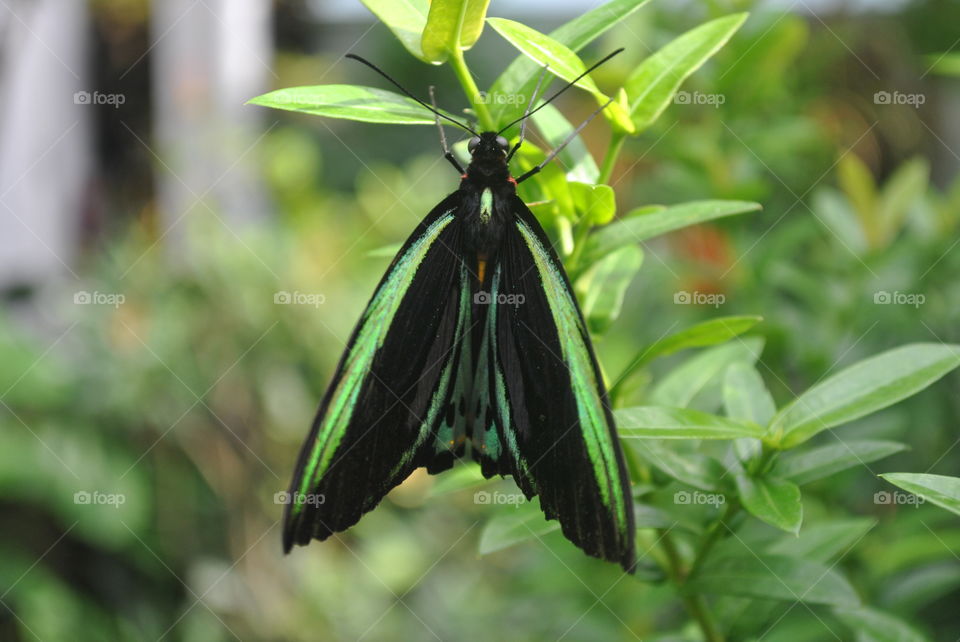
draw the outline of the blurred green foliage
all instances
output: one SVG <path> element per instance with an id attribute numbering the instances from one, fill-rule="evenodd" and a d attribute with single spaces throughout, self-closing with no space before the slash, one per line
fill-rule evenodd
<path id="1" fill-rule="evenodd" d="M 193 218 L 179 247 L 160 241 L 147 221 L 91 256 L 82 280 L 42 294 L 42 324 L 24 324 L 14 309 L 0 321 L 0 421 L 4 436 L 0 474 L 6 528 L 0 536 L 0 639 L 560 639 L 704 639 L 671 572 L 711 546 L 707 564 L 686 568 L 728 640 L 954 639 L 960 623 L 952 605 L 960 594 L 960 525 L 957 516 L 877 478 L 878 473 L 906 471 L 957 474 L 958 377 L 954 372 L 915 398 L 812 440 L 773 462 L 758 454 L 758 441 L 628 439 L 645 563 L 635 579 L 579 553 L 530 504 L 484 505 L 475 493 L 517 493 L 509 480 L 482 485 L 469 467 L 434 478 L 417 473 L 353 530 L 285 558 L 280 554 L 278 492 L 350 330 L 389 258 L 368 253 L 399 241 L 454 183 L 431 140 L 398 157 L 385 125 L 360 125 L 339 135 L 371 139 L 357 146 L 364 170 L 309 116 L 290 115 L 256 149 L 278 213 L 271 225 L 231 231 L 212 218 Z M 553 167 L 524 195 L 569 255 L 575 250 L 576 224 L 597 200 L 619 225 L 675 209 L 636 204 L 728 199 L 763 202 L 764 213 L 712 221 L 618 249 L 584 244 L 578 289 L 620 406 L 675 405 L 766 426 L 775 410 L 848 365 L 908 342 L 959 343 L 956 234 L 960 217 L 960 179 L 940 169 L 922 125 L 926 110 L 873 102 L 876 90 L 924 91 L 932 100 L 950 77 L 951 56 L 935 65 L 945 76 L 926 75 L 931 55 L 948 50 L 940 6 L 924 1 L 897 15 L 866 15 L 862 23 L 756 11 L 704 67 L 689 77 L 658 120 L 624 144 L 614 168 L 585 159 L 609 143 L 588 131 L 565 163 L 582 187 Z M 618 86 L 651 53 L 699 24 L 750 8 L 750 2 L 708 2 L 687 11 L 654 2 L 610 29 L 585 59 L 625 42 L 643 42 L 593 75 L 599 87 Z M 531 166 L 570 123 L 545 111 L 521 163 Z M 308 83 L 318 58 L 288 52 L 278 57 L 279 87 Z M 121 305 L 73 305 L 81 293 L 125 296 Z M 561 104 L 564 113 L 587 115 L 596 102 L 581 95 Z M 716 502 L 697 502 L 695 496 L 738 496 L 750 513 Z M 616 203 L 588 188 L 606 170 Z M 624 431 L 649 429 L 657 418 L 647 414 L 633 424 L 621 414 Z M 713 297 L 714 306 L 676 300 L 679 292 Z M 283 292 L 318 305 L 276 305 Z M 889 36 L 890 51 L 876 53 L 877 34 Z"/>

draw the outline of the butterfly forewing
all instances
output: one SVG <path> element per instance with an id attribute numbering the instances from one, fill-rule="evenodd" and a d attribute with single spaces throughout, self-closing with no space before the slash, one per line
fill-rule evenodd
<path id="1" fill-rule="evenodd" d="M 312 538 L 323 539 L 356 523 L 362 514 L 375 507 L 389 490 L 404 480 L 414 468 L 430 463 L 435 455 L 438 429 L 446 414 L 458 370 L 459 345 L 467 331 L 469 308 L 466 267 L 462 259 L 462 229 L 454 215 L 460 203 L 456 193 L 436 207 L 405 244 L 382 279 L 352 335 L 301 452 L 286 506 L 284 545 L 287 551 L 294 543 L 305 544 Z"/>

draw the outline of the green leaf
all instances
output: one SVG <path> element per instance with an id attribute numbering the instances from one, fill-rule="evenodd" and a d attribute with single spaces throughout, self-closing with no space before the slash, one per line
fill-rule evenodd
<path id="1" fill-rule="evenodd" d="M 443 475 L 431 478 L 434 482 L 430 489 L 429 495 L 433 497 L 490 484 L 494 480 L 484 478 L 479 465 L 472 462 L 455 466 L 452 470 Z"/>
<path id="2" fill-rule="evenodd" d="M 854 466 L 863 465 L 907 449 L 906 445 L 898 442 L 875 440 L 856 440 L 827 445 L 802 452 L 788 452 L 777 463 L 775 470 L 777 475 L 801 485 L 829 476 Z"/>
<path id="3" fill-rule="evenodd" d="M 619 376 L 613 388 L 617 388 L 634 373 L 643 366 L 656 358 L 669 355 L 684 349 L 696 347 L 705 347 L 722 343 L 743 333 L 762 320 L 762 317 L 752 316 L 728 316 L 705 321 L 658 340 L 642 349 Z"/>
<path id="4" fill-rule="evenodd" d="M 758 425 L 733 420 L 699 411 L 680 408 L 653 406 L 638 406 L 615 411 L 616 421 L 620 438 L 665 439 L 731 439 L 743 437 L 760 437 L 764 430 Z"/>
<path id="5" fill-rule="evenodd" d="M 752 514 L 766 523 L 791 533 L 798 533 L 802 522 L 802 506 L 800 489 L 796 484 L 782 479 L 737 475 L 737 484 L 741 503 Z"/>
<path id="6" fill-rule="evenodd" d="M 591 333 L 602 334 L 617 319 L 621 311 L 624 297 L 628 287 L 640 269 L 644 253 L 638 247 L 624 247 L 598 262 L 582 277 L 576 282 L 583 313 Z"/>
<path id="7" fill-rule="evenodd" d="M 541 537 L 549 533 L 560 529 L 560 523 L 555 520 L 546 520 L 538 505 L 534 503 L 527 502 L 518 504 L 515 509 L 505 512 L 494 517 L 485 525 L 480 537 L 479 548 L 479 554 L 484 555 L 510 547 L 530 539 Z"/>
<path id="8" fill-rule="evenodd" d="M 776 406 L 758 371 L 752 364 L 745 362 L 737 362 L 730 365 L 725 372 L 723 387 L 723 399 L 726 416 L 755 423 L 765 427 L 776 411 Z M 748 461 L 760 454 L 763 444 L 757 439 L 742 439 L 734 442 L 734 448 L 740 461 Z"/>
<path id="9" fill-rule="evenodd" d="M 865 222 L 873 216 L 876 210 L 877 192 L 876 183 L 868 167 L 856 154 L 846 153 L 839 160 L 837 164 L 838 181 L 841 188 L 849 199 L 861 220 Z"/>
<path id="10" fill-rule="evenodd" d="M 631 448 L 650 465 L 655 467 L 674 479 L 699 489 L 710 491 L 718 491 L 721 487 L 721 482 L 726 472 L 722 465 L 715 459 L 699 453 L 680 453 L 670 447 L 667 443 L 656 440 L 638 439 L 631 439 L 628 443 Z"/>
<path id="11" fill-rule="evenodd" d="M 698 323 L 685 329 L 656 341 L 643 351 L 643 361 L 647 362 L 657 357 L 666 356 L 685 349 L 696 347 L 707 347 L 725 342 L 745 332 L 763 320 L 761 316 L 728 316 L 712 319 Z"/>
<path id="12" fill-rule="evenodd" d="M 960 515 L 960 478 L 940 475 L 909 473 L 887 473 L 879 475 L 883 479 L 940 507 Z"/>
<path id="13" fill-rule="evenodd" d="M 858 642 L 924 642 L 928 639 L 914 629 L 905 621 L 893 615 L 867 607 L 863 607 L 856 609 L 834 609 L 834 613 L 838 619 L 856 633 Z"/>
<path id="14" fill-rule="evenodd" d="M 615 215 L 616 211 L 615 194 L 613 188 L 606 184 L 595 185 L 574 181 L 569 183 L 575 207 L 582 220 L 582 224 L 588 223 L 596 225 L 603 225 L 609 223 Z"/>
<path id="15" fill-rule="evenodd" d="M 688 226 L 720 218 L 758 210 L 762 208 L 758 203 L 739 201 L 706 200 L 690 202 L 636 216 L 631 214 L 600 229 L 589 236 L 581 262 L 588 265 L 620 247 L 636 243 Z"/>
<path id="16" fill-rule="evenodd" d="M 840 242 L 856 254 L 862 254 L 868 247 L 864 229 L 861 222 L 856 213 L 852 210 L 849 202 L 842 193 L 832 187 L 823 186 L 814 193 L 812 200 L 812 209 L 832 234 L 836 236 Z"/>
<path id="17" fill-rule="evenodd" d="M 548 67 L 548 72 L 568 82 L 572 81 L 586 70 L 586 67 L 574 51 L 552 38 L 521 23 L 501 18 L 488 18 L 487 21 L 496 31 L 521 52 L 537 63 L 541 67 Z M 576 86 L 591 93 L 605 101 L 606 97 L 590 77 L 586 76 L 577 81 Z"/>
<path id="18" fill-rule="evenodd" d="M 775 404 L 758 371 L 753 365 L 743 362 L 739 362 L 730 365 L 725 373 L 724 386 L 724 405 L 727 416 L 733 418 L 752 422 L 756 424 L 765 426 L 775 414 L 776 410 Z"/>
<path id="19" fill-rule="evenodd" d="M 822 431 L 853 420 L 889 406 L 927 387 L 960 364 L 960 346 L 928 343 L 906 345 L 864 360 L 817 384 L 779 411 L 770 424 L 769 432 L 782 448 L 791 448 L 805 441 Z"/>
<path id="20" fill-rule="evenodd" d="M 591 184 L 596 183 L 599 176 L 599 168 L 579 134 L 558 154 L 559 163 L 565 168 L 567 180 L 578 181 Z M 546 104 L 531 116 L 539 131 L 550 148 L 557 148 L 575 129 L 553 104 Z"/>
<path id="21" fill-rule="evenodd" d="M 876 213 L 880 226 L 884 233 L 884 241 L 888 242 L 892 240 L 900 229 L 910 209 L 922 199 L 928 188 L 930 168 L 928 162 L 923 157 L 916 157 L 901 164 L 886 182 L 880 192 L 878 208 Z"/>
<path id="22" fill-rule="evenodd" d="M 803 527 L 798 536 L 793 534 L 784 535 L 765 549 L 768 554 L 790 556 L 825 563 L 837 555 L 841 556 L 851 549 L 877 524 L 876 520 L 869 518 L 850 518 L 818 523 Z"/>
<path id="23" fill-rule="evenodd" d="M 749 553 L 741 556 L 721 558 L 711 561 L 687 583 L 688 590 L 723 595 L 736 595 L 759 598 L 842 606 L 859 606 L 859 599 L 849 582 L 839 573 L 821 563 L 785 556 L 765 555 L 757 556 Z"/>
<path id="24" fill-rule="evenodd" d="M 960 76 L 960 53 L 939 53 L 931 54 L 926 57 L 932 71 L 939 74 L 947 75 Z"/>
<path id="25" fill-rule="evenodd" d="M 434 115 L 411 99 L 386 90 L 353 85 L 320 85 L 296 87 L 278 90 L 250 99 L 250 104 L 335 118 L 374 123 L 422 125 L 435 125 Z"/>
<path id="26" fill-rule="evenodd" d="M 618 23 L 625 19 L 650 0 L 615 0 L 601 5 L 563 25 L 549 34 L 551 38 L 577 52 Z M 493 105 L 493 119 L 501 127 L 521 116 L 525 105 L 530 99 L 542 68 L 524 55 L 515 58 L 502 74 L 492 84 L 490 93 L 494 95 L 513 95 L 524 99 Z"/>
<path id="27" fill-rule="evenodd" d="M 626 81 L 625 87 L 629 100 L 631 118 L 638 134 L 649 127 L 669 105 L 681 83 L 726 43 L 746 19 L 748 14 L 740 13 L 713 20 L 684 33 L 641 63 Z"/>
<path id="28" fill-rule="evenodd" d="M 684 407 L 688 405 L 731 364 L 740 361 L 755 362 L 761 353 L 763 344 L 762 339 L 752 337 L 709 348 L 690 358 L 672 370 L 655 386 L 650 395 L 650 399 L 657 405 L 677 407 Z"/>
<path id="29" fill-rule="evenodd" d="M 360 0 L 364 5 L 382 22 L 389 28 L 411 54 L 423 61 L 428 61 L 421 47 L 421 40 L 426 24 L 429 4 L 429 0 Z"/>
<path id="30" fill-rule="evenodd" d="M 458 48 L 462 50 L 469 49 L 481 36 L 489 0 L 432 0 L 421 42 L 421 47 L 424 55 L 429 62 L 442 63 Z"/>

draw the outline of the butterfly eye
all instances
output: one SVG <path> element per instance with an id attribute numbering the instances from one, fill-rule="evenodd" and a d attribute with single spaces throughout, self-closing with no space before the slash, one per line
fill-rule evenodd
<path id="1" fill-rule="evenodd" d="M 468 151 L 472 154 L 476 149 L 480 142 L 480 138 L 475 136 L 468 141 Z"/>
<path id="2" fill-rule="evenodd" d="M 505 150 L 508 148 L 509 144 L 506 138 L 502 136 L 497 136 L 496 141 L 498 145 L 499 145 L 501 149 Z"/>

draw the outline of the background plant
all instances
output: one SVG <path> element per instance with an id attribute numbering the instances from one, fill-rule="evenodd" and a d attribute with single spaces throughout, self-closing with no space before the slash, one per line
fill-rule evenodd
<path id="1" fill-rule="evenodd" d="M 10 321 L 0 344 L 6 454 L 1 465 L 5 504 L 19 527 L 3 534 L 0 573 L 18 619 L 2 620 L 11 637 L 112 637 L 399 638 L 526 635 L 531 638 L 768 639 L 952 639 L 960 571 L 953 552 L 960 546 L 956 512 L 955 379 L 933 382 L 956 365 L 956 312 L 951 309 L 956 182 L 928 180 L 931 163 L 905 148 L 895 164 L 847 135 L 849 106 L 829 90 L 845 48 L 827 31 L 794 15 L 738 14 L 748 3 L 721 3 L 678 15 L 644 2 L 611 2 L 568 25 L 537 35 L 515 20 L 484 19 L 482 3 L 467 3 L 461 30 L 444 9 L 460 5 L 435 1 L 417 24 L 390 12 L 395 2 L 369 5 L 400 38 L 364 52 L 421 94 L 436 75 L 441 105 L 457 114 L 456 86 L 480 122 L 504 123 L 523 106 L 495 96 L 528 96 L 545 59 L 527 46 L 534 37 L 561 78 L 640 33 L 650 50 L 632 47 L 556 108 L 542 111 L 520 165 L 527 168 L 608 95 L 621 107 L 590 126 L 557 164 L 523 187 L 573 274 L 614 393 L 634 484 L 644 564 L 636 579 L 580 554 L 530 505 L 516 503 L 511 481 L 483 482 L 469 465 L 435 478 L 417 474 L 345 536 L 284 560 L 279 553 L 275 492 L 285 485 L 291 458 L 357 313 L 396 243 L 457 180 L 439 160 L 431 116 L 387 91 L 330 87 L 272 96 L 325 116 L 360 116 L 347 110 L 363 100 L 365 120 L 422 124 L 418 138 L 368 121 L 346 130 L 293 113 L 255 150 L 275 191 L 282 225 L 240 232 L 240 244 L 210 222 L 194 221 L 177 259 L 151 250 L 158 237 L 144 224 L 92 259 L 83 289 L 127 294 L 121 307 L 68 307 L 75 329 L 52 351 Z M 279 86 L 302 85 L 316 59 L 278 59 Z M 277 291 L 324 294 L 327 307 L 274 305 Z M 872 303 L 881 291 L 926 294 L 923 308 Z M 122 506 L 76 504 L 75 492 L 123 493 Z M 674 303 L 677 293 L 725 296 L 722 306 Z M 728 97 L 720 105 L 678 103 L 678 91 Z M 480 51 L 485 47 L 517 57 L 495 70 Z M 383 85 L 376 76 L 345 66 L 346 81 Z M 409 49 L 413 67 L 391 53 Z"/>

